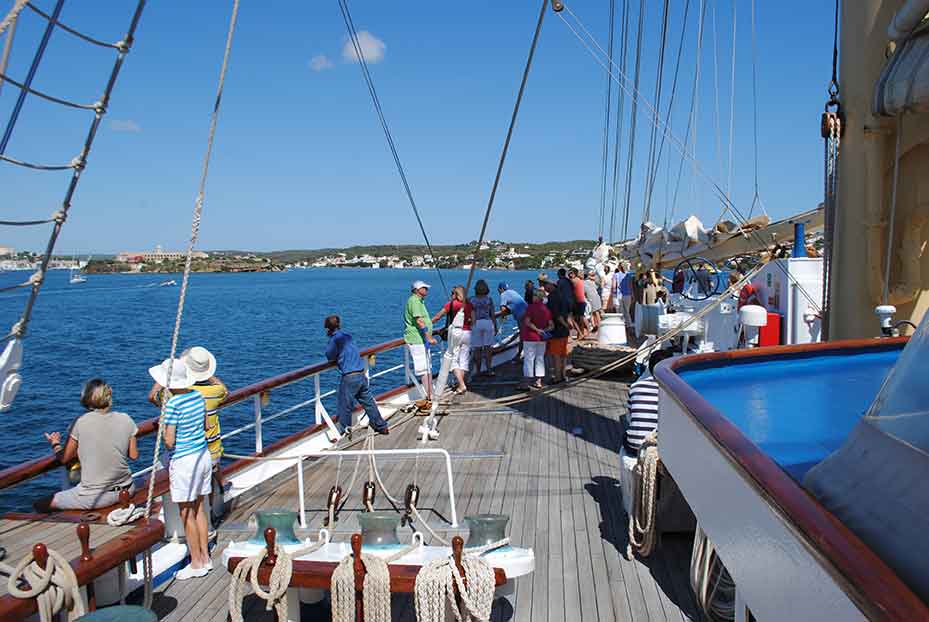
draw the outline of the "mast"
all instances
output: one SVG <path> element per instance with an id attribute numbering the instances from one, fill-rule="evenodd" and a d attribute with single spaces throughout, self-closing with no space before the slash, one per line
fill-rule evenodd
<path id="1" fill-rule="evenodd" d="M 888 235 L 890 231 L 892 193 L 898 126 L 896 119 L 876 116 L 872 112 L 874 90 L 886 61 L 889 40 L 887 28 L 896 11 L 906 3 L 902 0 L 847 0 L 842 2 L 841 33 L 840 97 L 844 119 L 839 162 L 839 184 L 830 290 L 830 340 L 874 336 L 877 328 L 873 309 L 884 301 Z M 908 114 L 904 116 L 890 258 L 890 278 L 886 288 L 888 301 L 897 307 L 896 319 L 918 322 L 929 305 L 929 249 L 925 249 L 928 227 L 929 189 L 923 180 L 929 161 L 929 114 Z"/>

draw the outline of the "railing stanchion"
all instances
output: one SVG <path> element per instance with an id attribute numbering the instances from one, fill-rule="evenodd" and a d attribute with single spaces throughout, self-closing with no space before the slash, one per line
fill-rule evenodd
<path id="1" fill-rule="evenodd" d="M 321 390 L 320 375 L 316 374 L 314 377 L 315 399 L 315 424 L 318 425 L 322 422 L 322 415 L 321 411 L 322 407 L 321 396 Z"/>
<path id="2" fill-rule="evenodd" d="M 261 393 L 254 396 L 255 429 L 255 449 L 256 453 L 262 453 L 263 449 L 262 426 L 262 416 Z"/>
<path id="3" fill-rule="evenodd" d="M 302 464 L 304 460 L 302 456 L 297 459 L 296 465 L 298 492 L 300 516 L 299 516 L 301 528 L 307 528 L 306 517 L 304 479 Z"/>

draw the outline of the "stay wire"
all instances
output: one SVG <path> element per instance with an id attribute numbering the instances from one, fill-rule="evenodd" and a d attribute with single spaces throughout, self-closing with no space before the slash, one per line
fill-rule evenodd
<path id="1" fill-rule="evenodd" d="M 607 201 L 608 181 L 608 167 L 610 144 L 609 137 L 612 106 L 611 98 L 612 92 L 612 81 L 608 76 L 606 82 L 605 111 L 603 131 L 601 189 L 599 223 L 598 235 L 602 238 L 604 234 L 605 214 Z M 611 61 L 613 57 L 615 21 L 615 8 L 616 0 L 609 0 L 609 30 L 608 43 L 609 57 Z"/>
<path id="2" fill-rule="evenodd" d="M 474 255 L 466 285 L 466 291 L 470 290 L 473 278 L 479 259 L 478 254 L 484 240 L 499 184 L 501 179 L 509 147 L 518 116 L 519 111 L 524 94 L 541 31 L 549 0 L 542 0 L 539 14 L 519 88 L 503 146 L 501 152 L 487 207 L 484 215 L 479 237 L 475 248 Z"/>
<path id="3" fill-rule="evenodd" d="M 622 89 L 626 90 L 634 103 L 641 99 L 648 113 L 651 122 L 664 125 L 658 112 L 642 94 L 637 88 L 630 89 L 628 85 L 629 79 L 628 75 L 622 73 L 620 78 L 613 74 L 613 68 L 617 68 L 615 62 L 611 67 L 607 65 L 576 28 L 565 19 L 562 12 L 557 14 L 599 65 L 605 69 Z M 743 223 L 747 220 L 717 181 L 707 174 L 694 154 L 690 153 L 683 147 L 683 143 L 665 126 L 661 128 L 680 155 L 693 163 L 695 173 L 709 184 L 716 196 L 724 205 L 726 210 L 731 211 L 735 218 Z M 813 308 L 819 313 L 820 307 L 797 279 L 782 266 L 777 264 L 786 277 L 796 285 Z M 575 20 L 600 53 L 604 54 L 603 48 L 596 40 L 576 15 L 565 4 L 565 9 Z M 756 230 L 742 230 L 743 235 L 755 238 L 760 244 L 762 248 L 768 248 L 769 244 Z"/>
<path id="4" fill-rule="evenodd" d="M 654 178 L 657 174 L 657 166 L 655 156 L 658 125 L 652 125 L 650 135 L 647 167 L 644 192 L 644 203 L 643 222 L 649 222 L 651 215 L 652 191 L 654 182 Z M 662 7 L 662 20 L 659 50 L 659 55 L 656 73 L 655 106 L 660 111 L 662 102 L 664 73 L 664 67 L 667 41 L 669 14 L 669 0 L 664 0 Z"/>
<path id="5" fill-rule="evenodd" d="M 733 158 L 734 134 L 735 105 L 736 91 L 736 68 L 737 46 L 737 0 L 732 0 L 732 21 L 733 25 L 732 34 L 732 50 L 731 65 L 730 88 L 730 113 L 728 141 L 728 160 L 727 158 L 728 170 L 726 192 L 731 198 L 732 190 L 732 183 L 734 159 Z"/>
<path id="6" fill-rule="evenodd" d="M 624 107 L 626 95 L 621 88 L 617 95 L 617 108 L 613 158 L 612 185 L 612 192 L 608 241 L 611 243 L 615 241 L 615 219 L 619 196 L 619 171 L 621 147 L 624 122 Z M 625 72 L 628 52 L 628 36 L 630 5 L 631 0 L 623 0 L 622 25 L 622 45 L 620 65 Z"/>
<path id="7" fill-rule="evenodd" d="M 838 96 L 840 91 L 839 87 L 838 72 L 838 62 L 839 48 L 838 44 L 839 28 L 840 0 L 835 0 L 834 23 L 834 36 L 832 62 L 832 72 L 831 81 L 828 90 L 830 97 L 830 103 L 838 103 Z"/>
<path id="8" fill-rule="evenodd" d="M 701 64 L 706 8 L 707 4 L 704 0 L 700 0 L 701 6 L 697 32 L 697 42 L 695 58 L 695 68 L 691 101 L 684 141 L 684 149 L 696 149 L 696 127 L 694 123 L 697 113 L 697 107 L 701 70 Z M 679 164 L 675 187 L 670 206 L 670 215 L 665 218 L 666 223 L 672 222 L 675 216 L 678 196 L 686 158 L 682 157 Z"/>
<path id="9" fill-rule="evenodd" d="M 115 49 L 119 49 L 121 43 L 110 43 L 94 38 L 66 25 L 40 9 L 30 2 L 26 2 L 26 6 L 40 16 L 51 22 L 59 28 L 64 31 L 88 43 L 101 47 Z"/>
<path id="10" fill-rule="evenodd" d="M 639 97 L 631 96 L 632 103 L 631 108 L 630 131 L 630 138 L 626 166 L 623 224 L 623 241 L 629 240 L 628 229 L 631 195 L 632 178 L 636 137 L 638 105 Z M 641 59 L 645 6 L 645 0 L 640 0 L 639 7 L 634 77 L 634 92 L 638 93 L 640 81 Z M 580 23 L 579 19 L 571 12 L 572 17 Z M 559 13 L 563 21 L 567 24 L 565 18 Z M 612 79 L 612 71 L 608 71 Z M 570 12 L 570 7 L 565 8 Z"/>
<path id="11" fill-rule="evenodd" d="M 449 292 L 443 275 L 437 263 L 437 256 L 433 248 L 414 197 L 402 162 L 383 110 L 381 103 L 363 52 L 358 37 L 348 5 L 346 0 L 338 0 L 341 13 L 373 104 L 403 186 L 427 248 L 432 258 L 434 268 L 447 298 Z"/>
<path id="12" fill-rule="evenodd" d="M 751 219 L 756 204 L 760 206 L 763 214 L 767 216 L 767 212 L 760 195 L 759 184 L 759 173 L 758 110 L 757 83 L 757 73 L 758 55 L 757 40 L 756 17 L 756 0 L 751 0 L 751 9 L 752 47 L 752 87 L 753 109 L 753 140 L 754 160 L 753 164 L 754 170 L 754 194 L 752 203 L 748 215 Z"/>
<path id="13" fill-rule="evenodd" d="M 681 32 L 675 64 L 675 69 L 671 87 L 671 91 L 665 117 L 667 126 L 671 131 L 672 125 L 672 118 L 673 106 L 675 101 L 682 56 L 683 46 L 686 35 L 688 23 L 690 4 L 690 0 L 686 0 L 683 13 L 681 28 Z M 657 173 L 662 159 L 666 138 L 666 134 L 662 133 L 660 139 L 654 171 L 655 171 L 651 179 L 649 189 L 649 205 L 650 207 L 652 194 L 657 177 Z M 667 206 L 671 203 L 666 196 L 665 222 L 664 223 L 667 227 Z M 666 179 L 666 184 L 670 183 L 670 179 Z"/>

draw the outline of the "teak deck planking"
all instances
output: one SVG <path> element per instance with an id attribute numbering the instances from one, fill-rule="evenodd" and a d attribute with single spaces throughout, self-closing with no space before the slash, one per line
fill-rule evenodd
<path id="1" fill-rule="evenodd" d="M 598 379 L 546 396 L 505 408 L 490 403 L 485 411 L 466 412 L 440 420 L 441 439 L 429 446 L 440 446 L 452 453 L 460 529 L 450 528 L 444 462 L 431 457 L 421 459 L 416 473 L 421 491 L 419 511 L 444 538 L 465 533 L 464 516 L 474 513 L 504 513 L 510 515 L 509 534 L 515 546 L 534 548 L 537 566 L 533 573 L 517 580 L 513 594 L 496 600 L 491 620 L 525 622 L 595 621 L 676 622 L 700 618 L 689 585 L 688 570 L 691 539 L 679 536 L 664 536 L 659 549 L 646 561 L 624 559 L 627 525 L 620 495 L 618 454 L 627 386 L 619 381 Z M 229 573 L 217 563 L 228 540 L 245 538 L 248 519 L 257 508 L 298 508 L 296 482 L 292 469 L 264 493 L 237 505 L 220 531 L 220 544 L 214 548 L 215 571 L 204 579 L 169 584 L 156 597 L 154 606 L 163 620 L 226 620 Z M 308 529 L 297 534 L 315 536 L 326 515 L 326 497 L 337 476 L 335 459 L 306 463 L 304 476 Z M 332 531 L 334 540 L 344 541 L 358 529 L 355 515 L 361 510 L 361 488 L 368 477 L 367 465 L 363 460 L 351 496 Z M 414 462 L 383 459 L 377 463 L 386 486 L 401 503 L 408 483 L 413 480 Z M 374 441 L 377 448 L 419 447 L 417 429 L 424 419 L 417 417 Z M 458 402 L 512 396 L 513 384 L 476 381 Z M 410 596 L 393 596 L 394 621 L 416 620 Z M 272 620 L 272 616 L 254 596 L 247 597 L 246 620 Z M 303 607 L 304 620 L 329 619 L 328 603 Z M 502 450 L 502 457 L 455 459 L 455 454 Z M 343 460 L 339 484 L 346 486 L 354 467 L 354 458 Z M 392 509 L 383 491 L 377 490 L 376 509 Z M 519 372 L 514 364 L 499 370 L 511 376 Z M 399 531 L 402 542 L 410 536 L 409 526 Z M 584 429 L 581 434 L 571 433 L 576 426 Z"/>

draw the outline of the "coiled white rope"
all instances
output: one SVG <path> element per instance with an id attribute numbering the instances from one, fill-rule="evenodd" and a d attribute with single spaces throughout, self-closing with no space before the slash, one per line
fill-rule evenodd
<path id="1" fill-rule="evenodd" d="M 62 610 L 68 611 L 68 620 L 75 620 L 85 614 L 85 608 L 76 576 L 69 562 L 60 554 L 49 547 L 45 570 L 39 567 L 32 552 L 23 557 L 15 568 L 0 562 L 0 572 L 8 575 L 7 590 L 10 595 L 22 599 L 36 599 L 41 622 L 53 622 Z M 28 588 L 22 589 L 18 586 L 23 579 L 28 584 Z"/>
<path id="2" fill-rule="evenodd" d="M 468 580 L 467 587 L 452 557 L 432 561 L 425 565 L 417 575 L 414 588 L 414 599 L 417 622 L 445 622 L 448 618 L 447 613 L 451 612 L 454 620 L 461 622 L 479 621 L 487 622 L 490 617 L 495 587 L 494 570 L 483 558 L 468 555 L 462 558 L 461 563 Z M 456 585 L 464 611 L 459 610 L 455 595 Z"/>
<path id="3" fill-rule="evenodd" d="M 258 569 L 268 552 L 265 546 L 256 555 L 242 560 L 236 567 L 231 578 L 228 596 L 228 610 L 232 622 L 243 622 L 242 604 L 245 594 L 245 585 L 250 584 L 255 594 L 266 602 L 265 607 L 267 611 L 274 610 L 278 620 L 287 620 L 287 593 L 293 570 L 293 558 L 312 553 L 324 546 L 328 541 L 328 537 L 321 537 L 317 542 L 289 553 L 281 546 L 275 548 L 277 559 L 272 569 L 267 592 L 263 589 L 258 580 Z"/>
<path id="4" fill-rule="evenodd" d="M 364 622 L 391 622 L 390 600 L 390 578 L 387 560 L 372 555 L 361 553 L 361 560 L 365 567 L 363 594 Z M 332 622 L 355 622 L 355 590 L 354 559 L 352 555 L 347 555 L 338 565 L 332 575 L 331 583 Z"/>
<path id="5" fill-rule="evenodd" d="M 629 560 L 633 559 L 634 552 L 643 557 L 650 555 L 656 543 L 656 518 L 658 463 L 659 459 L 657 443 L 657 435 L 654 431 L 646 437 L 639 449 L 637 463 L 633 470 L 634 488 L 632 503 L 632 510 L 628 518 L 628 542 L 626 555 Z"/>
<path id="6" fill-rule="evenodd" d="M 111 526 L 122 526 L 133 522 L 142 517 L 145 513 L 145 508 L 142 506 L 137 506 L 133 504 L 128 504 L 130 505 L 124 508 L 119 508 L 112 511 L 107 515 L 107 524 Z"/>

